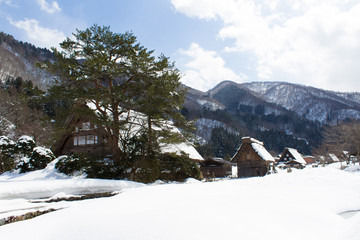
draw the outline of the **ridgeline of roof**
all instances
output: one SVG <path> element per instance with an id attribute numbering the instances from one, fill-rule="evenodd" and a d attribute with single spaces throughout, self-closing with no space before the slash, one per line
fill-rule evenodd
<path id="1" fill-rule="evenodd" d="M 287 148 L 291 154 L 294 158 L 294 160 L 291 160 L 296 162 L 298 163 L 306 165 L 306 162 L 301 155 L 296 149 L 292 148 Z"/>

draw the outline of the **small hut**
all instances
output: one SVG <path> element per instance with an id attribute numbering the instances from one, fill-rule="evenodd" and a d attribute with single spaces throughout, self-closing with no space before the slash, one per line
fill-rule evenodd
<path id="1" fill-rule="evenodd" d="M 239 178 L 243 177 L 264 176 L 269 170 L 271 164 L 275 162 L 274 158 L 270 154 L 264 147 L 263 143 L 253 138 L 248 137 L 244 137 L 242 140 L 241 146 L 233 157 L 231 162 L 237 163 L 238 173 Z"/>
<path id="2" fill-rule="evenodd" d="M 285 148 L 280 158 L 280 162 L 284 162 L 285 164 L 286 165 L 290 167 L 300 168 L 304 168 L 307 163 L 306 162 L 302 156 L 296 149 L 292 148 Z"/>
<path id="3" fill-rule="evenodd" d="M 221 158 L 211 158 L 205 160 L 201 162 L 200 169 L 204 177 L 224 177 L 232 175 L 232 166 L 237 164 L 229 161 L 224 160 Z"/>

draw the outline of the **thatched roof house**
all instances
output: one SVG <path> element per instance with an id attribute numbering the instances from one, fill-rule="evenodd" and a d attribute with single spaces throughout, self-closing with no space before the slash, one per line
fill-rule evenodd
<path id="1" fill-rule="evenodd" d="M 53 151 L 57 156 L 62 155 L 71 155 L 75 153 L 79 153 L 94 154 L 100 152 L 110 152 L 105 136 L 105 131 L 104 127 L 95 125 L 94 122 L 95 116 L 91 114 L 85 115 L 79 115 L 73 114 L 67 119 L 64 133 L 54 146 Z M 187 142 L 163 144 L 160 145 L 162 153 L 174 153 L 179 154 L 184 153 L 189 155 L 190 159 L 200 162 L 204 160 L 191 143 Z M 131 111 L 133 121 L 139 121 L 135 118 L 141 119 L 141 114 L 135 111 Z M 179 130 L 175 126 L 169 125 L 174 132 L 181 134 Z M 139 131 L 134 130 L 129 134 L 135 134 Z"/>
<path id="2" fill-rule="evenodd" d="M 263 143 L 253 138 L 247 137 L 243 137 L 241 145 L 236 153 L 233 157 L 231 162 L 237 162 L 238 173 L 238 177 L 243 177 L 264 176 L 269 170 L 271 164 L 275 162 L 274 158 L 270 154 L 264 147 Z"/>
<path id="3" fill-rule="evenodd" d="M 302 168 L 307 164 L 306 162 L 302 156 L 296 149 L 292 148 L 285 148 L 280 158 L 280 162 L 284 162 L 287 165 L 291 167 Z"/>

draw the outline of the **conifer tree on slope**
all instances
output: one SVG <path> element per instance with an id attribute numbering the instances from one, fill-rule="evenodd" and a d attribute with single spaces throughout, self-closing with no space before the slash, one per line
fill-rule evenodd
<path id="1" fill-rule="evenodd" d="M 73 35 L 75 40 L 68 38 L 60 44 L 62 52 L 52 48 L 57 60 L 53 63 L 48 62 L 41 65 L 61 78 L 49 92 L 60 94 L 56 89 L 61 89 L 61 98 L 73 99 L 74 101 L 92 103 L 97 114 L 97 125 L 105 127 L 107 140 L 110 146 L 115 162 L 119 163 L 126 158 L 128 132 L 129 132 L 130 110 L 134 109 L 143 113 L 147 116 L 146 126 L 141 126 L 142 131 L 145 132 L 148 152 L 154 151 L 156 144 L 154 140 L 153 124 L 159 126 L 159 119 L 166 120 L 172 119 L 179 123 L 184 121 L 178 110 L 183 103 L 185 93 L 180 85 L 178 71 L 166 57 L 162 56 L 155 58 L 153 52 L 140 45 L 133 34 L 128 32 L 121 34 L 113 33 L 109 27 L 95 25 L 85 30 L 78 30 Z M 166 133 L 170 132 L 164 128 L 161 132 Z M 174 140 L 173 136 L 167 139 Z M 142 121 L 137 121 L 138 125 Z"/>

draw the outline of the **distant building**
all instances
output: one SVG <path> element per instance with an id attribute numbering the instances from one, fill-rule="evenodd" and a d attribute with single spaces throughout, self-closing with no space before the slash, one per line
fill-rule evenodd
<path id="1" fill-rule="evenodd" d="M 263 145 L 263 143 L 253 138 L 247 137 L 243 137 L 241 145 L 236 153 L 230 162 L 237 163 L 238 173 L 238 178 L 245 177 L 262 176 L 266 175 L 269 170 L 271 165 L 275 162 L 274 158 L 273 158 Z"/>
<path id="2" fill-rule="evenodd" d="M 308 155 L 307 156 L 303 156 L 304 161 L 305 159 L 306 164 L 310 165 L 308 164 L 314 164 L 316 161 L 316 157 Z"/>
<path id="3" fill-rule="evenodd" d="M 205 160 L 200 163 L 200 170 L 205 178 L 212 177 L 222 177 L 231 176 L 232 174 L 232 166 L 236 165 L 236 163 L 233 163 L 229 161 L 224 160 L 221 158 L 211 158 Z"/>
<path id="4" fill-rule="evenodd" d="M 358 159 L 358 154 L 357 152 L 353 152 L 351 153 L 347 151 L 343 151 L 342 153 L 344 153 L 340 156 L 340 160 L 342 161 L 346 161 L 347 163 L 348 164 L 352 162 L 352 163 L 359 162 Z"/>
<path id="5" fill-rule="evenodd" d="M 302 156 L 296 149 L 292 148 L 285 148 L 281 156 L 279 161 L 290 167 L 301 168 L 305 167 L 306 163 L 307 164 L 303 157 Z"/>
<path id="6" fill-rule="evenodd" d="M 350 163 L 350 159 L 351 157 L 349 152 L 347 151 L 342 151 L 341 160 L 342 158 L 344 162 L 345 160 L 348 165 Z"/>
<path id="7" fill-rule="evenodd" d="M 329 164 L 330 163 L 340 162 L 339 158 L 334 154 L 332 153 L 330 153 L 326 155 L 325 158 L 325 162 Z"/>

